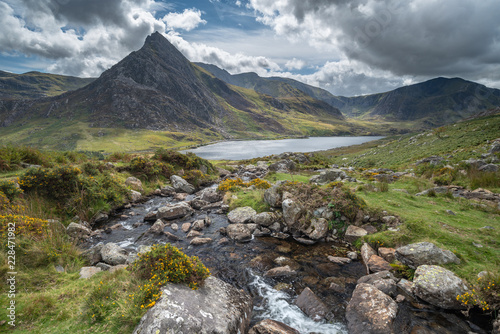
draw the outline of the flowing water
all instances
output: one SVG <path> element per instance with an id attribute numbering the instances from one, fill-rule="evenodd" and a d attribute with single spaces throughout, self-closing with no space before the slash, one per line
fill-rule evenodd
<path id="1" fill-rule="evenodd" d="M 231 141 L 226 141 L 214 144 L 203 146 L 193 149 L 182 151 L 180 152 L 191 152 L 200 157 L 211 160 L 240 160 L 260 157 L 287 152 L 311 152 L 330 149 L 345 146 L 356 145 L 383 138 L 380 136 L 361 136 L 357 137 L 313 137 L 298 139 L 268 140 L 253 140 Z"/>

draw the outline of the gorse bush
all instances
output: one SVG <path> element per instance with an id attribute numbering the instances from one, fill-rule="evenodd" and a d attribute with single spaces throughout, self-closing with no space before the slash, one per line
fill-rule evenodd
<path id="1" fill-rule="evenodd" d="M 24 175 L 20 177 L 19 184 L 25 192 L 36 192 L 39 194 L 48 198 L 57 199 L 64 199 L 69 197 L 77 191 L 79 184 L 79 176 L 82 172 L 79 168 L 71 166 L 60 166 L 55 168 L 33 168 L 28 170 Z"/>
<path id="2" fill-rule="evenodd" d="M 48 166 L 50 163 L 50 159 L 38 150 L 29 147 L 21 146 L 16 146 L 7 145 L 3 146 L 0 146 L 0 171 L 10 171 L 18 169 L 21 167 L 21 163 L 26 163 L 31 164 Z"/>
<path id="3" fill-rule="evenodd" d="M 217 190 L 220 191 L 235 191 L 241 188 L 245 188 L 247 187 L 254 186 L 258 189 L 267 189 L 271 187 L 271 185 L 268 181 L 257 178 L 252 180 L 248 182 L 243 181 L 241 178 L 237 178 L 233 179 L 227 179 L 219 183 Z"/>
<path id="4" fill-rule="evenodd" d="M 194 170 L 190 170 L 183 175 L 182 177 L 188 182 L 197 187 L 207 184 L 212 180 L 211 176 L 207 174 L 205 174 L 201 171 L 196 169 Z"/>
<path id="5" fill-rule="evenodd" d="M 142 157 L 135 157 L 130 163 L 130 169 L 132 173 L 136 176 L 140 178 L 146 179 L 151 181 L 160 177 L 168 178 L 174 174 L 174 168 L 170 164 L 155 160 Z"/>
<path id="6" fill-rule="evenodd" d="M 173 166 L 178 169 L 184 169 L 188 170 L 195 169 L 201 170 L 205 173 L 211 174 L 215 171 L 215 167 L 211 163 L 206 160 L 201 158 L 190 152 L 184 154 L 174 151 L 161 148 L 155 152 L 153 159 L 169 164 Z"/>
<path id="7" fill-rule="evenodd" d="M 14 200 L 18 195 L 22 194 L 23 191 L 19 188 L 13 180 L 8 180 L 6 181 L 0 181 L 0 192 L 4 194 L 10 201 Z"/>
<path id="8" fill-rule="evenodd" d="M 479 277 L 470 290 L 461 295 L 457 295 L 456 299 L 469 309 L 475 306 L 477 306 L 484 311 L 500 311 L 500 275 L 495 275 L 490 273 L 484 277 Z"/>

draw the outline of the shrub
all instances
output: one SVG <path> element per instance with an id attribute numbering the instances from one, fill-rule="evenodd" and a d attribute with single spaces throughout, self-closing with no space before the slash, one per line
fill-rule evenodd
<path id="1" fill-rule="evenodd" d="M 0 215 L 0 233 L 2 237 L 2 240 L 6 241 L 9 230 L 9 224 L 15 224 L 15 233 L 16 237 L 23 236 L 23 237 L 34 238 L 38 239 L 45 234 L 48 226 L 48 221 L 46 220 L 31 217 L 22 215 L 8 214 L 4 215 Z"/>
<path id="2" fill-rule="evenodd" d="M 113 310 L 113 306 L 116 302 L 116 292 L 113 286 L 109 284 L 105 284 L 101 281 L 97 286 L 95 286 L 86 299 L 84 305 L 84 315 L 92 321 L 90 322 L 100 322 L 104 321 Z"/>
<path id="3" fill-rule="evenodd" d="M 161 148 L 155 152 L 153 159 L 163 162 L 167 163 L 177 168 L 189 170 L 194 169 L 202 170 L 205 173 L 211 174 L 215 171 L 215 167 L 211 163 L 206 160 L 201 158 L 190 152 L 184 154 L 174 151 Z"/>
<path id="4" fill-rule="evenodd" d="M 130 162 L 132 159 L 132 155 L 127 153 L 121 152 L 115 152 L 109 156 L 107 160 L 108 160 L 112 162 L 116 162 L 120 161 L 125 162 Z"/>
<path id="5" fill-rule="evenodd" d="M 241 178 L 236 178 L 234 179 L 227 179 L 219 183 L 217 190 L 220 191 L 236 191 L 240 188 L 254 186 L 258 189 L 267 189 L 271 187 L 271 184 L 267 181 L 263 180 L 259 178 L 254 179 L 248 182 L 244 182 Z"/>
<path id="6" fill-rule="evenodd" d="M 469 291 L 456 297 L 456 299 L 469 309 L 476 305 L 484 311 L 489 311 L 491 310 L 496 311 L 500 310 L 500 275 L 496 275 L 489 273 L 485 278 L 478 278 Z"/>
<path id="7" fill-rule="evenodd" d="M 10 201 L 14 200 L 15 198 L 23 192 L 19 187 L 17 187 L 15 182 L 11 180 L 7 180 L 9 181 L 0 181 L 0 192 L 4 194 Z"/>
<path id="8" fill-rule="evenodd" d="M 196 170 L 191 170 L 186 173 L 183 177 L 185 180 L 192 184 L 196 187 L 207 184 L 211 181 L 211 179 L 210 175 L 206 174 L 205 174 L 199 170 L 195 169 Z"/>
<path id="9" fill-rule="evenodd" d="M 172 165 L 162 162 L 155 160 L 148 159 L 143 157 L 136 157 L 130 162 L 130 166 L 131 172 L 135 175 L 140 178 L 144 178 L 148 180 L 156 179 L 161 176 L 167 178 L 169 178 L 174 172 Z"/>
<path id="10" fill-rule="evenodd" d="M 19 179 L 19 184 L 24 191 L 29 192 L 36 192 L 41 195 L 50 198 L 58 200 L 68 198 L 77 191 L 79 184 L 79 176 L 81 173 L 80 169 L 72 166 L 61 166 L 54 168 L 31 168 Z"/>
<path id="11" fill-rule="evenodd" d="M 169 244 L 163 245 L 153 245 L 150 251 L 145 253 L 139 254 L 137 259 L 131 267 L 131 270 L 140 278 L 154 282 L 158 285 L 163 285 L 168 282 L 177 283 L 184 283 L 194 290 L 198 288 L 209 275 L 209 271 L 197 257 L 189 257 L 177 248 Z"/>

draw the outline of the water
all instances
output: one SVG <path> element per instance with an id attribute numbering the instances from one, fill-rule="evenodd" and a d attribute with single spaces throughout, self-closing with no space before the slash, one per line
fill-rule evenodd
<path id="1" fill-rule="evenodd" d="M 181 151 L 184 152 L 192 152 L 202 158 L 213 160 L 236 160 L 249 159 L 287 152 L 311 152 L 325 150 L 340 147 L 361 144 L 370 141 L 381 139 L 381 136 L 363 136 L 359 137 L 312 137 L 300 139 L 264 140 L 227 141 L 199 147 L 195 149 Z"/>

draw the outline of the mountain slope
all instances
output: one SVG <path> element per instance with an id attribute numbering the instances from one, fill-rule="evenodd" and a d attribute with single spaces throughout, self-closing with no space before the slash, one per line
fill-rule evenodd
<path id="1" fill-rule="evenodd" d="M 22 74 L 17 74 L 1 71 L 0 72 L 0 99 L 11 99 L 36 98 L 59 95 L 67 91 L 74 90 L 85 86 L 95 80 L 95 78 L 82 78 L 67 76 L 35 72 L 30 72 Z"/>
<path id="2" fill-rule="evenodd" d="M 132 53 L 104 73 L 97 79 L 85 87 L 53 97 L 34 99 L 0 99 L 0 125 L 6 127 L 2 131 L 6 140 L 26 143 L 39 146 L 64 148 L 87 147 L 83 142 L 95 143 L 91 148 L 99 147 L 99 143 L 107 142 L 106 147 L 128 143 L 127 149 L 160 145 L 174 146 L 194 142 L 199 143 L 227 138 L 265 138 L 281 136 L 301 136 L 313 134 L 328 135 L 366 132 L 362 127 L 347 125 L 339 110 L 290 86 L 285 87 L 289 91 L 278 99 L 271 96 L 228 84 L 201 68 L 191 63 L 158 32 L 149 36 L 141 49 Z M 139 132 L 127 140 L 123 133 Z M 148 143 L 134 143 L 139 136 Z"/>
<path id="3" fill-rule="evenodd" d="M 314 98 L 325 102 L 338 109 L 347 117 L 371 120 L 381 120 L 395 122 L 415 122 L 418 127 L 432 127 L 446 124 L 475 115 L 483 111 L 500 106 L 500 90 L 489 88 L 483 85 L 457 78 L 437 78 L 424 82 L 399 88 L 389 92 L 353 97 L 335 96 L 323 89 L 308 85 L 292 79 L 276 77 L 263 78 L 254 73 L 246 73 L 233 75 L 213 65 L 198 63 L 198 65 L 209 71 L 219 78 L 231 84 L 252 89 L 276 97 L 281 97 L 287 84 Z"/>

